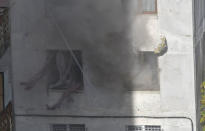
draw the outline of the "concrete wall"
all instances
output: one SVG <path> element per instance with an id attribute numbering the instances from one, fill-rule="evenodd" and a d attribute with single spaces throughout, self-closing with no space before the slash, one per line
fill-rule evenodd
<path id="1" fill-rule="evenodd" d="M 194 122 L 194 130 L 195 128 L 195 100 L 194 77 L 192 13 L 192 1 L 182 0 L 158 0 L 158 15 L 149 15 L 141 14 L 139 4 L 132 0 L 127 1 L 115 0 L 97 1 L 91 0 L 78 2 L 73 0 L 67 1 L 47 0 L 20 0 L 18 1 L 11 1 L 11 28 L 13 85 L 15 110 L 16 130 L 19 131 L 27 130 L 32 131 L 36 130 L 43 131 L 49 131 L 49 124 L 56 123 L 84 123 L 89 131 L 100 130 L 125 130 L 125 125 L 138 125 L 145 124 L 156 125 L 161 125 L 165 131 L 180 131 L 182 130 L 191 131 L 190 121 L 182 119 L 167 120 L 139 119 L 77 119 L 56 117 L 60 115 L 128 115 L 132 116 L 136 115 L 161 116 L 183 116 L 190 117 Z M 83 54 L 84 89 L 80 93 L 72 95 L 73 102 L 63 101 L 61 106 L 54 110 L 48 110 L 46 106 L 58 100 L 62 93 L 49 93 L 46 76 L 41 78 L 32 89 L 26 90 L 22 83 L 26 82 L 45 65 L 48 50 L 68 50 L 68 48 L 82 50 Z M 151 76 L 145 74 L 150 71 L 146 70 L 141 66 L 137 57 L 140 51 L 153 51 L 160 41 L 160 34 L 166 35 L 168 46 L 168 52 L 164 55 L 158 58 L 158 74 L 160 87 L 158 91 L 149 91 L 139 90 L 131 91 L 127 90 L 127 84 L 138 88 L 139 82 L 146 79 Z M 152 86 L 149 81 L 147 81 L 147 86 Z"/>

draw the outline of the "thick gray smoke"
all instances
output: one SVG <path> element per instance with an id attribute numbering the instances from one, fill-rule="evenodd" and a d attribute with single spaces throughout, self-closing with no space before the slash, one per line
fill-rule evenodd
<path id="1" fill-rule="evenodd" d="M 108 87 L 114 86 L 123 87 L 132 86 L 133 82 L 133 78 L 143 70 L 143 65 L 140 66 L 139 60 L 139 55 L 138 48 L 141 44 L 137 42 L 141 39 L 149 39 L 141 37 L 146 33 L 146 23 L 138 23 L 139 25 L 137 28 L 135 24 L 135 30 L 139 28 L 139 35 L 134 37 L 133 32 L 133 26 L 141 12 L 140 3 L 135 0 L 68 0 L 47 0 L 46 4 L 47 12 L 51 12 L 55 17 L 56 22 L 59 24 L 66 37 L 74 49 L 78 49 L 82 50 L 83 54 L 83 62 L 87 67 L 88 72 L 89 76 L 89 80 L 97 87 L 101 86 Z"/>

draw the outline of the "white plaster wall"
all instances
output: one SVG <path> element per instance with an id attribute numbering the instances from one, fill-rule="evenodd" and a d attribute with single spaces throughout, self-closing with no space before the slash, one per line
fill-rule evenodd
<path id="1" fill-rule="evenodd" d="M 193 39 L 192 6 L 192 1 L 180 0 L 171 1 L 167 0 L 161 0 L 159 4 L 159 20 L 161 33 L 165 34 L 168 44 L 169 48 L 168 52 L 164 56 L 160 58 L 159 62 L 161 71 L 160 75 L 161 97 L 161 108 L 163 112 L 167 112 L 168 114 L 174 110 L 176 115 L 178 111 L 182 113 L 179 114 L 188 115 L 195 120 L 195 100 L 194 77 L 194 69 L 193 46 Z M 184 110 L 185 112 L 181 111 Z"/>

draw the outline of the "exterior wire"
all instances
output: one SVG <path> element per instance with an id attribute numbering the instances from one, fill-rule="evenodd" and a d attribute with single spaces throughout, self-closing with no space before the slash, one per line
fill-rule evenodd
<path id="1" fill-rule="evenodd" d="M 102 116 L 86 115 L 51 115 L 35 114 L 17 114 L 14 116 L 21 117 L 62 117 L 77 118 L 89 118 L 96 119 L 100 118 L 98 119 L 103 119 L 107 118 L 112 119 L 112 118 L 115 119 L 124 119 L 128 118 L 132 119 L 137 118 L 152 119 L 182 119 L 189 120 L 191 125 L 191 131 L 194 131 L 194 127 L 193 120 L 191 118 L 184 116 L 110 116 L 112 115 L 108 116 Z"/>

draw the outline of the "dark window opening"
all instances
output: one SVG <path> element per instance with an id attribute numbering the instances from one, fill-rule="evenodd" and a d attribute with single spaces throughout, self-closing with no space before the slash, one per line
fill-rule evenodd
<path id="1" fill-rule="evenodd" d="M 83 88 L 83 75 L 82 70 L 81 72 L 83 66 L 82 63 L 82 52 L 79 50 L 73 50 L 72 53 L 73 53 L 72 55 L 70 51 L 56 50 L 49 50 L 48 53 L 48 55 L 53 56 L 53 60 L 52 58 L 50 65 L 47 67 L 49 71 L 48 78 L 48 85 L 50 90 L 57 91 L 63 91 L 68 89 L 69 88 L 75 88 L 78 90 L 82 90 Z M 75 58 L 73 57 L 74 55 L 75 57 Z"/>

